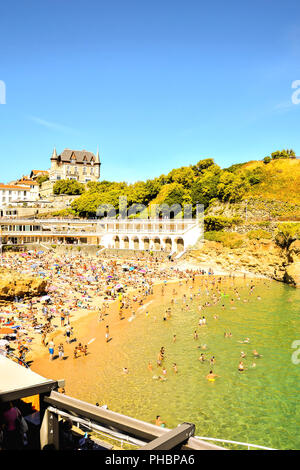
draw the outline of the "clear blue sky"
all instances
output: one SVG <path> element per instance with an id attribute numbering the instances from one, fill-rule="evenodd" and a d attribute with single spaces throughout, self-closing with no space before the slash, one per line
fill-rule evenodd
<path id="1" fill-rule="evenodd" d="M 300 78 L 300 2 L 296 0 L 207 1 L 195 0 L 111 0 L 107 1 L 95 0 L 13 0 L 0 3 L 0 79 L 6 83 L 6 105 L 0 105 L 0 182 L 7 182 L 35 169 L 48 169 L 54 145 L 59 153 L 65 148 L 84 149 L 96 152 L 98 144 L 102 163 L 102 179 L 134 182 L 154 177 L 180 166 L 196 163 L 201 158 L 212 157 L 222 167 L 252 159 L 260 159 L 276 149 L 292 148 L 300 155 L 300 106 L 292 103 L 292 82 Z"/>

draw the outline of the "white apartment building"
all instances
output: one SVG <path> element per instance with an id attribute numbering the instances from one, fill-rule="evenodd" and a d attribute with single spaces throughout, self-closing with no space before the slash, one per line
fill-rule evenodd
<path id="1" fill-rule="evenodd" d="M 0 208 L 2 209 L 17 202 L 22 202 L 24 203 L 33 201 L 37 201 L 39 198 L 39 187 L 37 183 L 33 182 L 27 182 L 29 183 L 15 184 L 0 184 Z"/>

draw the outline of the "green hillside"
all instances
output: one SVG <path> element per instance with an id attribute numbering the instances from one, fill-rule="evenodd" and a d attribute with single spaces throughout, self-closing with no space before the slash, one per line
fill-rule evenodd
<path id="1" fill-rule="evenodd" d="M 118 213 L 120 196 L 126 196 L 128 206 L 133 207 L 138 214 L 145 207 L 154 207 L 154 204 L 171 206 L 175 204 L 182 206 L 186 204 L 191 204 L 194 212 L 197 204 L 203 204 L 207 213 L 223 215 L 234 217 L 239 216 L 249 209 L 249 217 L 256 219 L 274 218 L 280 220 L 300 220 L 300 160 L 282 151 L 276 151 L 271 157 L 267 157 L 262 161 L 253 161 L 234 165 L 225 169 L 220 168 L 211 158 L 200 160 L 197 164 L 174 169 L 166 175 L 163 174 L 156 178 L 134 183 L 104 181 L 87 183 L 86 188 L 80 188 L 83 192 L 72 204 L 72 208 L 67 210 L 70 214 L 82 217 L 96 216 L 99 205 L 107 207 L 108 214 L 112 207 Z M 61 181 L 58 190 L 59 194 L 72 194 L 72 181 Z"/>

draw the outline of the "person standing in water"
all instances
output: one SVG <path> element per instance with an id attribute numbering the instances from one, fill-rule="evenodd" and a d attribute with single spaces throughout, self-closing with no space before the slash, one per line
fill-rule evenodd
<path id="1" fill-rule="evenodd" d="M 210 381 L 214 381 L 215 379 L 216 378 L 221 376 L 218 375 L 213 373 L 212 369 L 206 377 L 207 380 Z"/>

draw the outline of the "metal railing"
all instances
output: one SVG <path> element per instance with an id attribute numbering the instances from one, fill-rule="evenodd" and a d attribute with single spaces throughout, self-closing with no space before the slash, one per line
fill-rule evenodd
<path id="1" fill-rule="evenodd" d="M 278 450 L 276 449 L 267 447 L 259 445 L 241 442 L 237 441 L 222 439 L 216 438 L 212 438 L 199 436 L 195 436 L 195 438 L 204 441 L 210 441 L 222 443 L 227 443 L 242 446 L 247 447 L 248 451 L 249 450 L 252 448 L 264 450 Z"/>

